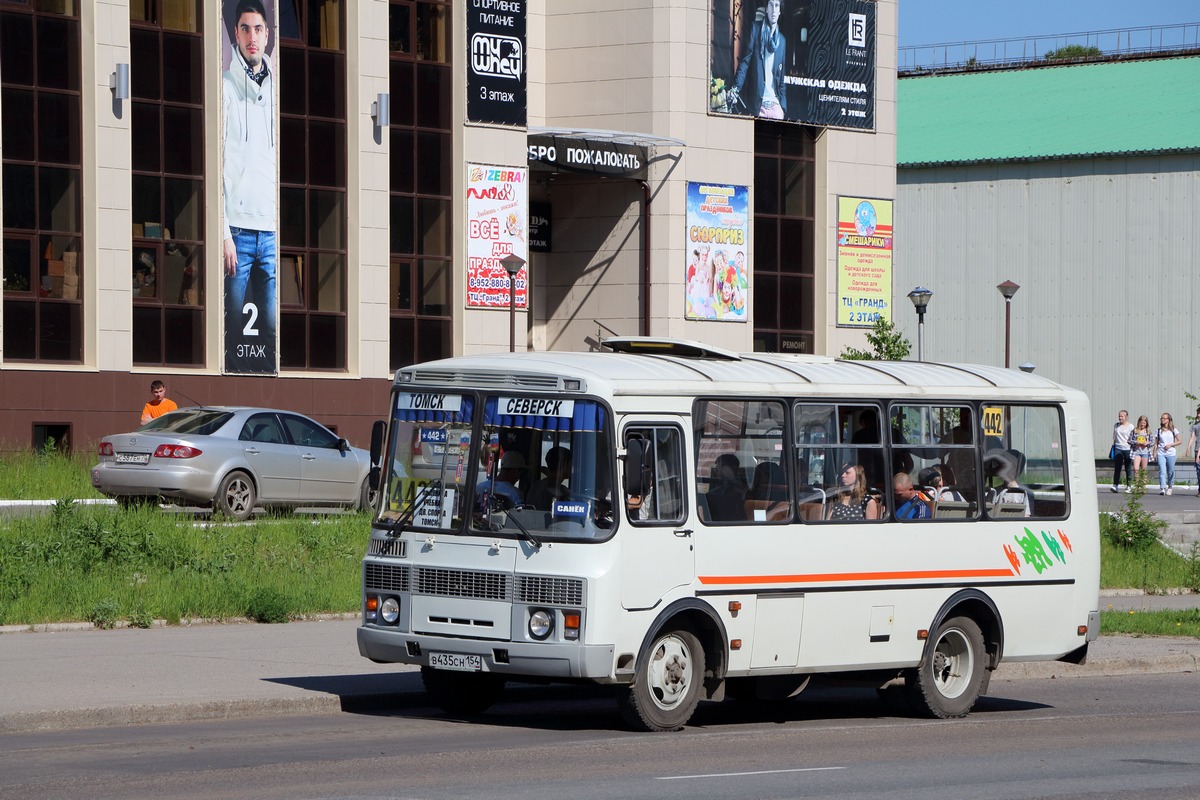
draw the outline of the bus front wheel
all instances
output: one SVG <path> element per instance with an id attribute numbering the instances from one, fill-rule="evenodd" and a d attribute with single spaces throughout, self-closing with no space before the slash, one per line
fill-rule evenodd
<path id="1" fill-rule="evenodd" d="M 504 688 L 505 680 L 499 676 L 491 673 L 446 671 L 428 667 L 421 667 L 421 677 L 426 691 L 437 706 L 447 713 L 453 715 L 470 715 L 481 714 L 493 705 L 499 698 Z"/>
<path id="2" fill-rule="evenodd" d="M 638 730 L 661 732 L 679 730 L 688 722 L 698 704 L 703 688 L 705 657 L 701 643 L 691 631 L 683 629 L 663 631 L 656 635 L 647 654 L 638 668 L 632 685 L 622 688 L 618 697 L 619 708 L 626 723 Z"/>
<path id="3" fill-rule="evenodd" d="M 984 643 L 981 628 L 969 617 L 954 617 L 940 624 L 932 637 L 926 656 L 918 666 L 905 672 L 905 695 L 911 707 L 921 715 L 946 719 L 966 716 L 978 699 L 985 675 Z"/>

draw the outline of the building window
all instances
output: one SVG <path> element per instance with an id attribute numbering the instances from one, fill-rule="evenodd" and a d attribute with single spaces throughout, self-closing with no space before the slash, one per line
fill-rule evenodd
<path id="1" fill-rule="evenodd" d="M 452 354 L 453 277 L 451 255 L 452 176 L 450 20 L 451 4 L 442 0 L 392 0 L 390 7 L 390 234 L 390 370 Z"/>
<path id="2" fill-rule="evenodd" d="M 755 351 L 812 353 L 814 344 L 814 258 L 815 137 L 813 129 L 801 126 L 755 121 L 755 133 L 753 286 L 754 346 Z"/>
<path id="3" fill-rule="evenodd" d="M 0 115 L 5 120 L 0 137 L 3 197 L 3 351 L 7 361 L 81 362 L 82 358 L 82 284 L 86 265 L 82 261 L 81 212 L 81 100 L 80 24 L 76 4 L 67 0 L 10 3 L 0 0 Z"/>
<path id="4" fill-rule="evenodd" d="M 203 40 L 197 21 L 200 17 L 199 0 L 140 0 L 130 6 L 132 182 L 132 220 L 133 362 L 144 365 L 201 366 L 204 362 L 204 167 Z"/>
<path id="5" fill-rule="evenodd" d="M 344 44 L 344 3 L 334 0 L 283 0 L 280 5 L 280 254 L 278 276 L 280 304 L 280 363 L 282 369 L 342 370 L 346 369 L 347 325 L 346 58 Z"/>

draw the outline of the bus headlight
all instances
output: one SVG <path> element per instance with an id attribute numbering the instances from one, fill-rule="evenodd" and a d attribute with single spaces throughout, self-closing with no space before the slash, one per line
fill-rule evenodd
<path id="1" fill-rule="evenodd" d="M 530 615 L 529 624 L 529 631 L 532 637 L 538 640 L 544 640 L 549 636 L 553 629 L 553 616 L 550 612 L 540 609 L 535 611 Z"/>
<path id="2" fill-rule="evenodd" d="M 395 624 L 399 616 L 400 609 L 398 600 L 393 597 L 387 597 L 382 603 L 380 609 L 380 614 L 384 622 L 388 624 Z"/>

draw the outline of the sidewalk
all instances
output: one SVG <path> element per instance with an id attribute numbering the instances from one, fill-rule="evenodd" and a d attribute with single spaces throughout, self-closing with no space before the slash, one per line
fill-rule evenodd
<path id="1" fill-rule="evenodd" d="M 0 732 L 28 731 L 277 715 L 326 714 L 426 705 L 416 667 L 374 664 L 358 655 L 355 637 L 357 618 L 275 625 L 244 623 L 114 630 L 72 630 L 44 633 L 0 632 L 0 709 Z M 1092 646 L 1086 666 L 1057 663 L 1002 664 L 994 680 L 1195 671 L 1200 667 L 1200 639 L 1104 636 Z M 1200 595 L 1176 597 L 1112 596 L 1101 598 L 1101 609 L 1150 610 L 1159 607 L 1197 607 Z"/>

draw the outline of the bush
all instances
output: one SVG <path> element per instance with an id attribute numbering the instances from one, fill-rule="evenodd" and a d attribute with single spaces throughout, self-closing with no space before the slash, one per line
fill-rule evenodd
<path id="1" fill-rule="evenodd" d="M 106 630 L 110 630 L 114 628 L 117 620 L 119 610 L 118 605 L 113 599 L 105 599 L 96 603 L 88 613 L 87 620 L 97 628 Z"/>
<path id="2" fill-rule="evenodd" d="M 1128 495 L 1123 511 L 1109 517 L 1102 525 L 1103 532 L 1112 544 L 1118 547 L 1140 551 L 1145 550 L 1159 543 L 1159 534 L 1168 525 L 1165 521 L 1157 518 L 1155 514 L 1142 506 L 1142 500 L 1145 494 L 1148 471 L 1143 470 L 1136 476 L 1132 492 Z"/>
<path id="3" fill-rule="evenodd" d="M 283 623 L 289 621 L 292 609 L 289 600 L 279 591 L 271 587 L 259 587 L 251 595 L 247 604 L 247 617 L 261 623 Z"/>

